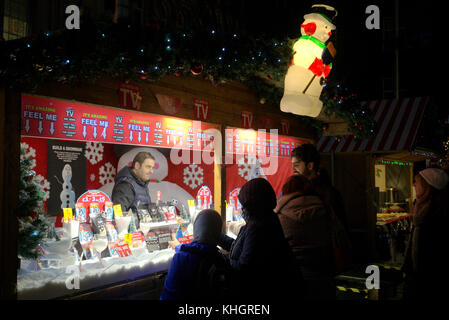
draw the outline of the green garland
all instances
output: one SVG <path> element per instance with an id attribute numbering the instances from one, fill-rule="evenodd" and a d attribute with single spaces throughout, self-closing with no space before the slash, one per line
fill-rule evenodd
<path id="1" fill-rule="evenodd" d="M 282 89 L 264 80 L 283 81 L 292 57 L 292 47 L 295 39 L 271 39 L 234 34 L 221 34 L 212 29 L 199 32 L 154 29 L 150 27 L 138 28 L 128 25 L 105 23 L 82 23 L 81 30 L 64 30 L 52 33 L 47 32 L 34 38 L 0 42 L 0 84 L 9 87 L 24 87 L 32 90 L 37 88 L 46 81 L 55 81 L 74 86 L 87 83 L 94 83 L 100 76 L 108 76 L 125 81 L 156 81 L 165 74 L 179 76 L 196 75 L 211 80 L 215 85 L 228 81 L 236 81 L 246 84 L 268 103 L 278 107 L 283 94 Z M 348 124 L 351 131 L 359 138 L 372 136 L 369 114 L 361 114 L 352 106 L 355 102 L 345 98 L 341 104 L 334 103 L 325 89 L 321 98 L 326 112 L 343 118 Z M 313 118 L 305 117 L 298 117 L 298 121 L 316 129 L 319 136 L 326 124 Z"/>

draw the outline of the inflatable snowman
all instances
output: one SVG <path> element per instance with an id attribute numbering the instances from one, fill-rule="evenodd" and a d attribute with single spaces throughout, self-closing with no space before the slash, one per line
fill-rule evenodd
<path id="1" fill-rule="evenodd" d="M 304 15 L 304 21 L 301 27 L 301 36 L 293 47 L 294 52 L 293 63 L 289 68 L 285 77 L 284 90 L 284 95 L 280 103 L 280 107 L 281 111 L 301 115 L 313 117 L 317 117 L 321 111 L 322 107 L 322 103 L 319 99 L 322 90 L 322 86 L 332 67 L 331 61 L 336 52 L 331 44 L 326 47 L 326 42 L 336 28 L 329 17 L 333 14 L 332 19 L 337 15 L 337 11 L 332 7 L 325 5 L 312 5 L 312 13 Z"/>

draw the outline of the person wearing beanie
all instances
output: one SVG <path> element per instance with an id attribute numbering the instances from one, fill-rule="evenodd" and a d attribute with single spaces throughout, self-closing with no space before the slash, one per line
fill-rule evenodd
<path id="1" fill-rule="evenodd" d="M 287 241 L 284 236 L 279 220 L 273 210 L 276 205 L 276 198 L 275 193 L 269 182 L 261 177 L 249 181 L 242 186 L 238 198 L 242 206 L 243 211 L 242 215 L 246 223 L 240 230 L 235 240 L 222 233 L 218 245 L 229 252 L 229 262 L 234 272 L 231 287 L 233 291 L 233 297 L 238 301 L 267 301 L 296 299 L 303 296 L 303 288 L 302 277 L 299 271 L 295 266 L 294 258 Z"/>
<path id="2" fill-rule="evenodd" d="M 209 209 L 204 209 L 196 216 L 193 227 L 193 242 L 186 244 L 181 244 L 176 246 L 174 255 L 165 281 L 160 300 L 171 300 L 214 301 L 218 301 L 225 298 L 225 291 L 224 284 L 220 282 L 220 278 L 225 274 L 218 274 L 218 271 L 226 273 L 230 268 L 225 258 L 218 250 L 217 245 L 219 240 L 222 227 L 222 222 L 221 217 L 215 210 Z M 215 274 L 210 273 L 213 264 Z"/>
<path id="3" fill-rule="evenodd" d="M 441 272 L 442 261 L 449 250 L 449 242 L 446 235 L 449 218 L 449 177 L 443 170 L 436 168 L 428 168 L 419 172 L 415 177 L 414 182 L 417 200 L 414 209 L 412 220 L 412 229 L 408 245 L 406 251 L 404 263 L 402 269 L 405 278 L 404 299 L 443 299 L 437 294 L 441 289 L 445 289 L 449 284 L 448 278 L 445 274 Z"/>

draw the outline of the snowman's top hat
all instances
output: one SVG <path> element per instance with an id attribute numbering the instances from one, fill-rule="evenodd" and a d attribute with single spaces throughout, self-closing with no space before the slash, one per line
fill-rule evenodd
<path id="1" fill-rule="evenodd" d="M 309 14 L 304 15 L 305 20 L 306 19 L 318 19 L 328 24 L 335 29 L 335 27 L 332 23 L 333 19 L 337 16 L 338 13 L 336 9 L 330 6 L 322 4 L 316 4 L 311 6 L 311 13 Z"/>

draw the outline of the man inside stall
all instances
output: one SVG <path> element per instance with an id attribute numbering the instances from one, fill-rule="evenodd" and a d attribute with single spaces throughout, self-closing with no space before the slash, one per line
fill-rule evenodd
<path id="1" fill-rule="evenodd" d="M 122 210 L 127 211 L 131 209 L 136 217 L 137 215 L 137 208 L 143 208 L 148 209 L 148 206 L 151 202 L 150 196 L 148 192 L 148 185 L 155 163 L 155 159 L 149 152 L 138 152 L 134 158 L 131 167 L 126 166 L 118 172 L 115 178 L 115 182 L 112 194 L 112 202 L 115 204 L 121 204 Z"/>

